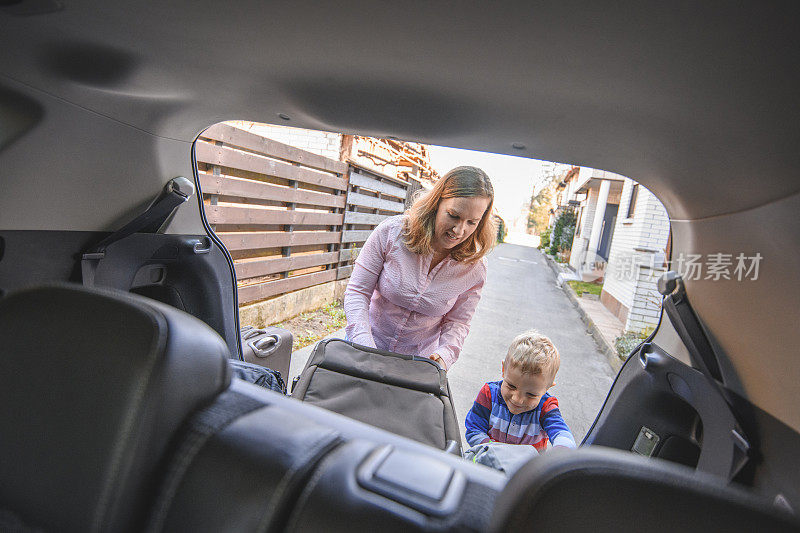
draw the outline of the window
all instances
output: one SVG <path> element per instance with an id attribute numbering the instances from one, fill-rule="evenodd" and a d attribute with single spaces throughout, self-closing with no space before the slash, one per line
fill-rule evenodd
<path id="1" fill-rule="evenodd" d="M 627 218 L 632 218 L 635 213 L 636 204 L 638 193 L 639 184 L 634 184 L 631 191 L 630 200 L 627 213 Z"/>

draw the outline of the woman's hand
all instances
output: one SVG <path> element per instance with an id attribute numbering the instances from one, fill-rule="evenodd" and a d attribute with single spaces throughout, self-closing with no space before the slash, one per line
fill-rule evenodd
<path id="1" fill-rule="evenodd" d="M 429 360 L 430 359 L 436 362 L 440 365 L 446 370 L 447 370 L 447 368 L 443 360 L 438 354 L 434 353 L 429 356 Z"/>

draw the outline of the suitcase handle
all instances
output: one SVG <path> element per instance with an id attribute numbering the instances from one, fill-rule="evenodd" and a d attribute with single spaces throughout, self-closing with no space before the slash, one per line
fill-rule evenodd
<path id="1" fill-rule="evenodd" d="M 270 335 L 257 340 L 251 341 L 247 343 L 253 350 L 256 356 L 263 358 L 268 356 L 275 351 L 279 344 L 280 340 L 277 335 Z M 263 331 L 259 332 L 263 334 Z"/>
<path id="2" fill-rule="evenodd" d="M 256 336 L 261 335 L 266 333 L 266 331 L 262 329 L 255 328 L 252 326 L 246 326 L 241 329 L 241 335 L 244 340 L 248 340 Z"/>

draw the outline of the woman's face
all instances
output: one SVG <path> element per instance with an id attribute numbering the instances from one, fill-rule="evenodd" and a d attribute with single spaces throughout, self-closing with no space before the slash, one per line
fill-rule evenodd
<path id="1" fill-rule="evenodd" d="M 441 253 L 448 251 L 464 241 L 474 233 L 490 202 L 489 197 L 454 197 L 440 200 L 436 214 L 434 230 L 434 238 L 432 244 L 434 251 Z"/>

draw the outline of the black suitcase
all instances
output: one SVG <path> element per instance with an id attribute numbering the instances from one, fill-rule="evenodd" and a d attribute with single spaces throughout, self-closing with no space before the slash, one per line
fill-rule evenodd
<path id="1" fill-rule="evenodd" d="M 292 397 L 426 444 L 461 455 L 461 435 L 445 370 L 440 365 L 429 359 L 393 353 L 363 346 L 339 339 L 325 339 L 317 344 L 292 390 Z"/>
<path id="2" fill-rule="evenodd" d="M 288 379 L 293 340 L 292 334 L 287 330 L 275 327 L 268 327 L 260 329 L 252 326 L 244 326 L 241 330 L 241 338 L 243 361 L 279 371 L 284 380 Z"/>

